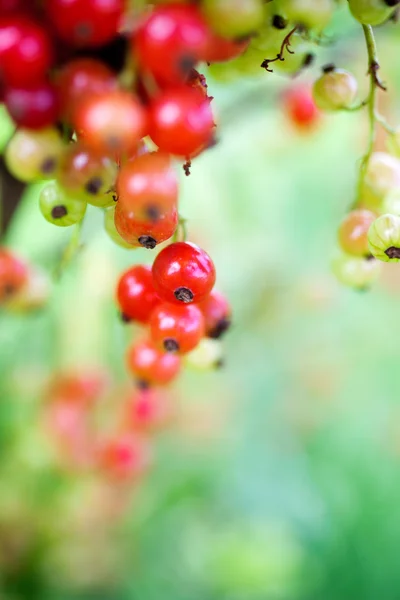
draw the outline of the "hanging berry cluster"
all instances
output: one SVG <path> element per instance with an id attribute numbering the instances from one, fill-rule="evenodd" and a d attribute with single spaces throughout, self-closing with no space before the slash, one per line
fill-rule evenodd
<path id="1" fill-rule="evenodd" d="M 207 253 L 186 240 L 186 228 L 178 210 L 178 179 L 173 161 L 182 161 L 186 175 L 190 173 L 191 161 L 215 142 L 215 122 L 205 77 L 197 69 L 207 63 L 213 76 L 225 78 L 260 71 L 296 74 L 312 63 L 314 44 L 319 43 L 341 0 L 191 0 L 145 2 L 122 0 L 0 0 L 0 96 L 17 128 L 6 149 L 4 159 L 11 174 L 26 183 L 46 179 L 50 180 L 40 193 L 39 206 L 45 219 L 58 226 L 80 225 L 89 203 L 103 210 L 105 230 L 115 242 L 126 249 L 142 247 L 152 250 L 159 244 L 173 240 L 156 257 L 152 267 L 135 266 L 121 277 L 116 295 L 123 319 L 147 325 L 148 334 L 128 350 L 128 367 L 141 384 L 167 384 L 180 370 L 180 356 L 194 350 L 205 337 L 218 338 L 229 325 L 230 309 L 226 299 L 214 290 L 215 268 Z M 393 19 L 399 0 L 347 0 L 351 15 L 361 24 L 367 45 L 370 92 L 366 100 L 358 101 L 358 84 L 352 73 L 328 64 L 314 85 L 312 97 L 305 92 L 287 96 L 288 110 L 299 125 L 309 127 L 322 111 L 368 109 L 370 120 L 369 146 L 361 164 L 356 199 L 338 234 L 342 252 L 333 265 L 340 280 L 360 289 L 369 285 L 378 273 L 378 261 L 400 261 L 400 131 L 392 129 L 376 111 L 377 91 L 386 89 L 379 77 L 379 61 L 372 27 Z M 374 153 L 376 124 L 381 124 L 389 134 L 389 153 Z"/>

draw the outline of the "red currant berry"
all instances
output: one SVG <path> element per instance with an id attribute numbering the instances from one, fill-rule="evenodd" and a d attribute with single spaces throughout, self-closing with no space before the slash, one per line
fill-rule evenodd
<path id="1" fill-rule="evenodd" d="M 123 434 L 107 441 L 100 447 L 99 456 L 99 464 L 100 468 L 113 478 L 120 480 L 130 480 L 142 476 L 149 466 L 151 461 L 151 450 L 148 442 L 142 437 L 136 434 Z"/>
<path id="2" fill-rule="evenodd" d="M 179 373 L 181 368 L 181 360 L 179 356 L 161 351 L 150 341 L 145 340 L 135 343 L 127 350 L 127 365 L 130 372 L 135 376 L 138 381 L 148 384 L 165 385 L 169 383 L 175 379 Z"/>
<path id="3" fill-rule="evenodd" d="M 117 290 L 117 300 L 119 308 L 124 319 L 137 321 L 143 323 L 147 323 L 150 317 L 152 310 L 160 303 L 160 299 L 154 288 L 151 267 L 144 265 L 136 265 L 125 272 L 121 277 L 118 283 Z"/>
<path id="4" fill-rule="evenodd" d="M 214 264 L 207 253 L 194 244 L 187 242 L 176 242 L 163 249 L 156 258 L 153 264 L 152 270 L 155 288 L 162 299 L 172 303 L 182 303 L 201 302 L 209 295 L 215 283 L 216 275 Z"/>
<path id="5" fill-rule="evenodd" d="M 55 88 L 51 85 L 44 82 L 27 87 L 11 88 L 6 88 L 4 98 L 5 105 L 11 117 L 17 125 L 30 129 L 41 129 L 52 124 L 57 120 L 58 114 L 58 98 Z"/>
<path id="6" fill-rule="evenodd" d="M 196 347 L 204 335 L 205 329 L 204 318 L 199 308 L 194 305 L 180 305 L 163 303 L 154 309 L 150 319 L 150 329 L 152 339 L 156 345 L 163 348 L 168 352 L 177 352 L 181 354 L 186 354 Z"/>
<path id="7" fill-rule="evenodd" d="M 175 232 L 178 224 L 178 213 L 176 207 L 158 215 L 156 220 L 140 220 L 136 219 L 135 213 L 123 204 L 118 201 L 116 205 L 114 217 L 115 227 L 122 238 L 131 246 L 144 247 L 148 249 L 153 249 L 159 244 L 171 238 Z"/>
<path id="8" fill-rule="evenodd" d="M 320 113 L 316 106 L 310 88 L 303 86 L 296 86 L 289 90 L 284 95 L 284 110 L 292 124 L 301 130 L 308 130 L 314 126 L 319 120 Z"/>
<path id="9" fill-rule="evenodd" d="M 4 248 L 0 248 L 0 304 L 11 299 L 24 287 L 28 279 L 28 271 L 27 266 L 9 251 Z"/>
<path id="10" fill-rule="evenodd" d="M 241 41 L 237 41 L 221 37 L 215 34 L 210 34 L 209 44 L 204 59 L 207 63 L 225 62 L 233 59 L 241 55 L 246 50 L 249 45 L 249 40 Z"/>
<path id="11" fill-rule="evenodd" d="M 140 156 L 122 165 L 117 181 L 117 194 L 120 207 L 133 213 L 136 220 L 157 222 L 162 214 L 176 207 L 178 198 L 178 179 L 169 155 L 161 152 L 156 152 Z"/>
<path id="12" fill-rule="evenodd" d="M 204 57 L 208 47 L 209 33 L 207 26 L 197 7 L 193 6 L 179 6 L 173 4 L 155 8 L 138 29 L 134 36 L 134 51 L 141 70 L 150 72 L 160 84 L 172 84 L 184 82 L 194 65 Z"/>
<path id="13" fill-rule="evenodd" d="M 45 30 L 34 21 L 21 15 L 5 15 L 0 11 L 1 15 L 0 22 L 0 70 L 1 78 L 7 86 L 25 87 L 43 80 L 53 61 L 53 51 L 51 41 Z"/>
<path id="14" fill-rule="evenodd" d="M 160 150 L 185 158 L 198 153 L 201 149 L 209 144 L 213 136 L 214 121 L 209 99 L 204 97 L 203 93 L 196 89 L 183 87 L 164 91 L 155 99 L 150 107 L 149 118 L 149 135 Z"/>
<path id="15" fill-rule="evenodd" d="M 116 89 L 117 83 L 115 75 L 109 68 L 99 61 L 89 58 L 82 58 L 73 60 L 64 66 L 57 74 L 56 79 L 56 83 L 59 93 L 61 105 L 61 116 L 68 121 L 71 121 L 76 110 L 79 106 L 84 98 L 97 96 L 110 91 Z"/>
<path id="16" fill-rule="evenodd" d="M 46 7 L 49 17 L 59 37 L 70 45 L 88 47 L 96 46 L 104 44 L 116 36 L 125 6 L 125 0 L 47 0 Z"/>
<path id="17" fill-rule="evenodd" d="M 206 336 L 214 339 L 218 339 L 227 331 L 231 324 L 231 309 L 226 297 L 217 291 L 213 290 L 207 298 L 201 302 L 198 306 L 202 312 L 205 320 L 205 324 Z"/>
<path id="18" fill-rule="evenodd" d="M 0 0 L 0 15 L 4 15 L 7 13 L 12 13 L 26 9 L 27 7 L 25 4 L 26 0 Z"/>
<path id="19" fill-rule="evenodd" d="M 110 153 L 129 153 L 134 152 L 139 142 L 146 132 L 146 113 L 135 96 L 124 91 L 111 91 L 98 96 L 86 98 L 75 112 L 73 124 L 78 136 L 86 142 L 88 146 L 99 152 Z"/>
<path id="20" fill-rule="evenodd" d="M 162 428 L 167 424 L 171 417 L 172 410 L 167 396 L 164 390 L 151 388 L 135 390 L 134 395 L 128 399 L 124 420 L 126 425 L 131 428 L 145 432 L 158 430 Z"/>

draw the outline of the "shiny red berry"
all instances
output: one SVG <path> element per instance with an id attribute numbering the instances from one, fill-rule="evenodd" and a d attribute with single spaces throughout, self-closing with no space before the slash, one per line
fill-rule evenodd
<path id="1" fill-rule="evenodd" d="M 25 285 L 28 279 L 28 269 L 26 265 L 10 251 L 4 248 L 0 248 L 0 304 L 9 300 L 19 292 Z"/>
<path id="2" fill-rule="evenodd" d="M 154 288 L 151 267 L 144 265 L 136 265 L 127 270 L 121 277 L 117 286 L 117 300 L 120 312 L 126 320 L 132 320 L 147 324 L 152 310 L 160 303 L 160 299 Z"/>
<path id="3" fill-rule="evenodd" d="M 57 120 L 59 108 L 58 98 L 55 87 L 48 83 L 44 82 L 42 83 L 33 84 L 28 87 L 7 87 L 4 96 L 4 102 L 9 113 L 12 118 L 17 125 L 30 129 L 41 129 L 52 124 Z"/>
<path id="4" fill-rule="evenodd" d="M 117 34 L 125 6 L 125 0 L 47 0 L 46 9 L 51 22 L 55 29 L 58 36 L 71 45 L 83 47 L 90 47 L 104 44 L 114 38 Z"/>
<path id="5" fill-rule="evenodd" d="M 135 95 L 122 91 L 110 91 L 99 96 L 85 98 L 74 114 L 73 124 L 79 138 L 84 140 L 86 144 L 97 151 L 112 154 L 129 154 L 135 151 L 137 145 L 146 132 L 146 114 Z"/>
<path id="6" fill-rule="evenodd" d="M 181 368 L 181 359 L 176 355 L 167 353 L 155 346 L 153 342 L 149 340 L 142 340 L 133 344 L 127 351 L 127 365 L 129 370 L 139 382 L 143 382 L 147 384 L 166 385 L 175 379 L 179 373 Z"/>
<path id="7" fill-rule="evenodd" d="M 221 337 L 229 328 L 231 324 L 231 309 L 229 304 L 224 295 L 217 291 L 213 290 L 198 306 L 202 312 L 205 320 L 205 324 L 206 336 L 210 338 L 217 339 Z"/>
<path id="8" fill-rule="evenodd" d="M 115 75 L 108 67 L 99 61 L 89 58 L 79 58 L 69 62 L 58 71 L 55 81 L 59 93 L 61 108 L 61 116 L 66 120 L 71 121 L 76 110 L 80 105 L 84 98 L 98 96 L 109 91 L 116 89 L 117 83 Z"/>
<path id="9" fill-rule="evenodd" d="M 150 319 L 150 324 L 151 338 L 157 346 L 168 352 L 176 352 L 182 354 L 186 354 L 196 347 L 204 335 L 205 331 L 204 318 L 199 308 L 194 305 L 180 305 L 167 303 L 163 303 L 154 309 Z"/>
<path id="10" fill-rule="evenodd" d="M 215 266 L 209 255 L 193 243 L 187 242 L 176 242 L 163 249 L 156 258 L 153 264 L 152 270 L 155 288 L 162 299 L 172 303 L 183 303 L 200 302 L 206 298 L 214 286 L 216 278 Z"/>
<path id="11" fill-rule="evenodd" d="M 118 201 L 116 205 L 114 217 L 115 226 L 119 234 L 126 242 L 132 246 L 143 247 L 149 249 L 153 249 L 159 244 L 171 238 L 176 230 L 178 223 L 178 213 L 176 208 L 174 207 L 167 211 L 158 214 L 156 219 L 141 220 L 137 219 L 134 212 L 124 205 L 124 203 Z"/>
<path id="12" fill-rule="evenodd" d="M 53 54 L 52 43 L 45 29 L 33 20 L 18 13 L 6 15 L 1 11 L 0 18 L 0 79 L 8 86 L 25 87 L 43 80 L 53 61 Z"/>
<path id="13" fill-rule="evenodd" d="M 178 196 L 178 178 L 169 155 L 161 152 L 154 152 L 140 156 L 129 161 L 122 166 L 119 173 L 116 186 L 119 206 L 125 211 L 130 211 L 136 220 L 157 222 L 161 216 L 177 206 Z"/>
<path id="14" fill-rule="evenodd" d="M 199 10 L 196 6 L 170 4 L 170 5 L 156 7 L 143 22 L 135 33 L 133 41 L 135 55 L 141 70 L 150 72 L 159 84 L 172 84 L 184 82 L 190 71 L 198 61 L 204 59 L 208 46 L 209 30 Z"/>
<path id="15" fill-rule="evenodd" d="M 212 140 L 214 128 L 214 120 L 209 99 L 200 91 L 191 87 L 178 87 L 180 88 L 169 89 L 159 94 L 154 100 L 150 107 L 149 116 L 149 132 L 150 136 L 159 149 L 177 156 L 188 157 L 198 153 L 203 148 L 207 146 Z"/>

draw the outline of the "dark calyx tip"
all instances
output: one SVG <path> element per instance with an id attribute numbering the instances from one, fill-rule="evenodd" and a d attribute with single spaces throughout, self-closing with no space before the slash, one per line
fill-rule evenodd
<path id="1" fill-rule="evenodd" d="M 322 72 L 326 74 L 335 71 L 336 68 L 334 64 L 332 63 L 330 63 L 322 67 Z"/>
<path id="2" fill-rule="evenodd" d="M 138 380 L 134 383 L 136 383 L 136 387 L 140 390 L 147 390 L 150 388 L 150 384 L 148 381 L 144 380 Z"/>
<path id="3" fill-rule="evenodd" d="M 393 7 L 398 5 L 399 3 L 400 5 L 400 0 L 384 0 L 386 5 L 389 7 Z"/>
<path id="4" fill-rule="evenodd" d="M 226 333 L 229 328 L 230 328 L 231 324 L 231 320 L 226 318 L 222 318 L 216 325 L 208 334 L 208 337 L 212 339 L 218 339 L 222 337 L 224 333 Z"/>
<path id="5" fill-rule="evenodd" d="M 54 172 L 57 162 L 54 157 L 48 157 L 41 163 L 40 170 L 42 174 L 48 175 Z"/>
<path id="6" fill-rule="evenodd" d="M 385 251 L 385 254 L 391 259 L 400 259 L 400 248 L 392 246 Z"/>
<path id="7" fill-rule="evenodd" d="M 278 30 L 282 30 L 286 28 L 288 24 L 287 20 L 285 18 L 280 15 L 274 15 L 272 19 L 272 26 Z"/>
<path id="8" fill-rule="evenodd" d="M 303 68 L 306 68 L 310 66 L 314 63 L 315 57 L 316 56 L 312 53 L 308 53 L 305 57 L 303 63 Z"/>
<path id="9" fill-rule="evenodd" d="M 177 300 L 186 304 L 192 302 L 194 297 L 194 295 L 192 291 L 188 288 L 184 287 L 179 287 L 181 288 L 177 288 L 174 292 L 174 295 Z"/>
<path id="10" fill-rule="evenodd" d="M 145 235 L 138 237 L 138 241 L 144 248 L 149 249 L 153 249 L 156 247 L 157 243 L 155 239 L 150 236 Z"/>
<path id="11" fill-rule="evenodd" d="M 103 183 L 100 177 L 93 177 L 86 183 L 85 188 L 86 192 L 87 192 L 92 195 L 95 195 L 99 193 L 101 189 Z"/>
<path id="12" fill-rule="evenodd" d="M 120 318 L 123 323 L 130 323 L 132 320 L 129 316 L 122 312 L 120 314 Z"/>
<path id="13" fill-rule="evenodd" d="M 179 60 L 178 65 L 180 72 L 185 76 L 189 75 L 194 67 L 195 67 L 197 61 L 196 60 L 192 55 L 188 54 L 181 56 Z"/>
<path id="14" fill-rule="evenodd" d="M 170 338 L 166 339 L 165 339 L 163 344 L 166 352 L 173 353 L 179 351 L 179 344 L 174 339 Z"/>
<path id="15" fill-rule="evenodd" d="M 67 215 L 69 213 L 64 205 L 56 205 L 58 206 L 54 206 L 51 212 L 51 215 L 53 219 L 58 219 L 63 217 Z"/>

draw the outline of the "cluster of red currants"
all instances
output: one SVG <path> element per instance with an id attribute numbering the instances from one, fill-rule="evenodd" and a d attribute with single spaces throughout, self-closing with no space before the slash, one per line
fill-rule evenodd
<path id="1" fill-rule="evenodd" d="M 164 248 L 157 256 L 151 268 L 144 265 L 134 266 L 121 276 L 117 290 L 117 300 L 123 319 L 128 322 L 132 320 L 148 327 L 149 335 L 133 344 L 128 350 L 127 357 L 128 368 L 140 385 L 164 385 L 175 379 L 181 368 L 181 356 L 189 353 L 199 346 L 204 338 L 219 339 L 230 325 L 230 307 L 225 297 L 213 289 L 216 277 L 214 264 L 206 252 L 189 242 L 175 242 Z M 211 353 L 211 361 L 215 357 Z"/>

